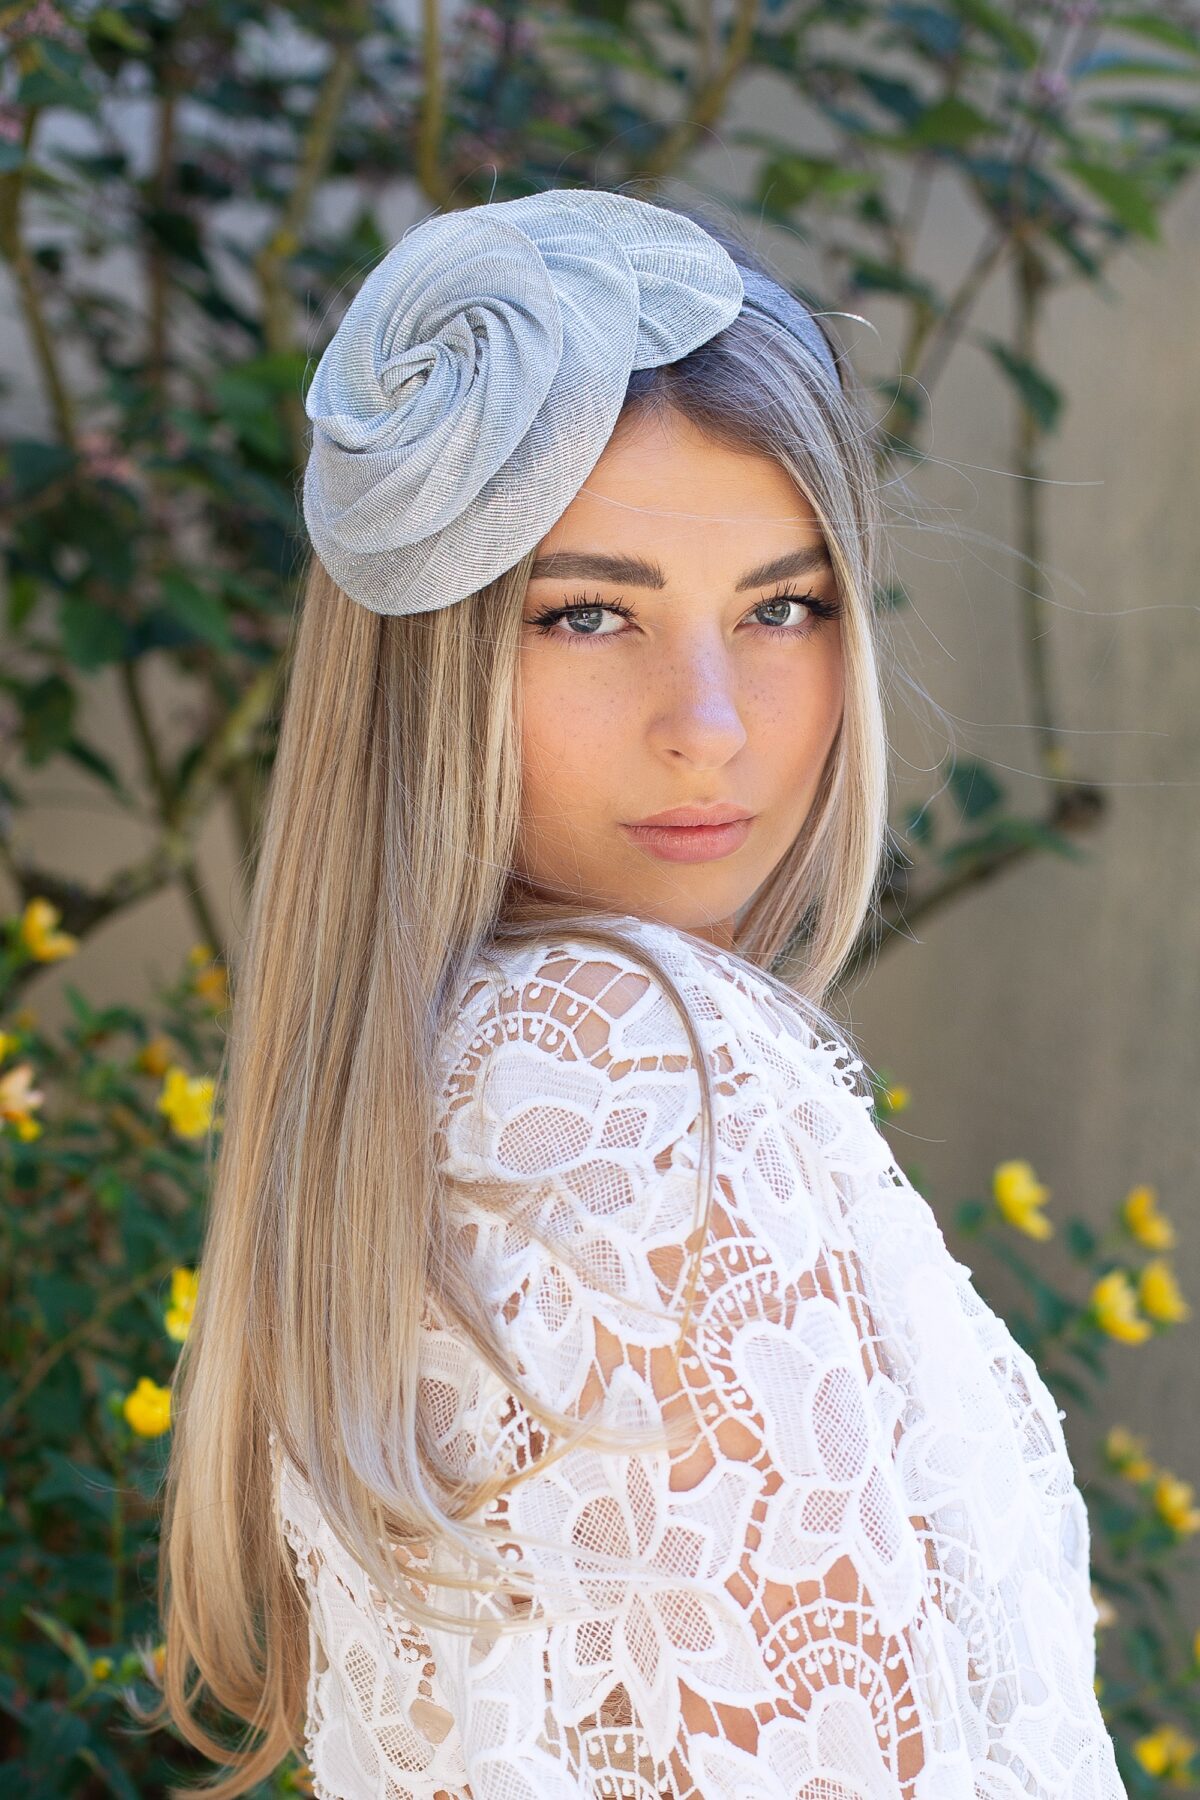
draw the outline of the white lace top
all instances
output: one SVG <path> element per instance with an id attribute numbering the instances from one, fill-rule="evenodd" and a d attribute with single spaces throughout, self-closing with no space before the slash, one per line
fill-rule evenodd
<path id="1" fill-rule="evenodd" d="M 474 1609 L 475 1635 L 419 1630 L 385 1604 L 337 1543 L 295 1467 L 282 1463 L 280 1517 L 310 1604 L 307 1751 L 317 1800 L 1010 1800 L 1124 1800 L 1096 1693 L 1088 1527 L 1054 1402 L 1033 1365 L 948 1251 L 930 1209 L 895 1165 L 847 1046 L 819 1038 L 752 967 L 668 927 L 623 916 L 621 929 L 657 952 L 680 985 L 711 1062 L 717 1101 L 717 1188 L 689 1337 L 676 1372 L 670 1356 L 692 1257 L 684 1244 L 696 1216 L 701 1090 L 683 1026 L 666 993 L 628 958 L 564 936 L 480 960 L 446 1051 L 443 1128 L 452 1172 L 502 1193 L 508 1218 L 473 1204 L 463 1216 L 476 1269 L 531 1391 L 565 1412 L 584 1412 L 605 1393 L 614 1425 L 681 1416 L 689 1425 L 680 1448 L 627 1454 L 579 1447 L 521 1484 L 496 1510 L 506 1527 L 562 1547 L 536 1553 L 544 1593 L 516 1634 L 488 1630 L 489 1602 L 437 1588 L 435 1604 Z M 525 1464 L 543 1440 L 537 1426 L 462 1341 L 429 1320 L 423 1388 L 447 1462 L 471 1472 Z M 604 1573 L 589 1551 L 632 1557 L 638 1579 Z M 527 1221 L 565 1249 L 561 1261 L 528 1234 Z"/>

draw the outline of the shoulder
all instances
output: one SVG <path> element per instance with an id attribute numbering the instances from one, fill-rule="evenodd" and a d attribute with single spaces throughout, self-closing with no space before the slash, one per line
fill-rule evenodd
<path id="1" fill-rule="evenodd" d="M 481 1112 L 494 1150 L 505 1133 L 508 1155 L 528 1155 L 544 1170 L 548 1155 L 571 1158 L 638 1139 L 642 1150 L 666 1146 L 687 1129 L 701 1111 L 697 1050 L 711 1072 L 718 1108 L 736 1107 L 740 1096 L 778 1106 L 823 1096 L 850 1106 L 859 1118 L 870 1103 L 855 1075 L 863 1066 L 848 1044 L 779 980 L 740 957 L 673 927 L 627 914 L 604 920 L 615 941 L 600 943 L 573 929 L 540 932 L 535 941 L 490 943 L 468 972 L 444 1054 L 446 1120 L 451 1124 L 470 1109 L 476 1142 Z"/>

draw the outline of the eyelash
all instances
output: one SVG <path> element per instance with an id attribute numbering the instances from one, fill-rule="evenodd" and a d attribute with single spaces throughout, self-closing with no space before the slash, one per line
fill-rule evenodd
<path id="1" fill-rule="evenodd" d="M 553 633 L 553 627 L 560 619 L 582 612 L 612 612 L 631 621 L 637 616 L 621 597 L 613 601 L 589 600 L 585 594 L 576 594 L 559 606 L 546 608 L 533 616 L 529 622 L 544 636 L 557 635 L 569 642 L 578 642 L 596 638 L 602 641 L 619 638 L 626 633 Z M 797 600 L 809 608 L 812 616 L 801 625 L 776 627 L 761 624 L 756 628 L 772 637 L 801 638 L 809 636 L 825 622 L 843 612 L 841 600 L 827 601 L 811 593 L 799 593 L 790 588 L 785 588 L 756 604 L 752 611 L 788 600 Z"/>

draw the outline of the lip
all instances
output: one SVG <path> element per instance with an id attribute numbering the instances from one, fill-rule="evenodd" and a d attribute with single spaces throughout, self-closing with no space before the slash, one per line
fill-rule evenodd
<path id="1" fill-rule="evenodd" d="M 740 848 L 750 832 L 754 817 L 732 808 L 710 809 L 707 817 L 711 820 L 718 811 L 735 814 L 723 822 L 696 824 L 648 824 L 622 825 L 622 829 L 634 844 L 659 860 L 677 863 L 696 863 L 728 856 Z"/>
<path id="2" fill-rule="evenodd" d="M 631 823 L 633 828 L 664 827 L 702 827 L 719 826 L 738 821 L 751 819 L 752 815 L 743 807 L 728 803 L 720 803 L 709 806 L 682 806 L 660 812 Z"/>

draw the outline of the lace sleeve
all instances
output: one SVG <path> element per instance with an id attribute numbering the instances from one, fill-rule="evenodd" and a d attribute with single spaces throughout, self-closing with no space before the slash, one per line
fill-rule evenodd
<path id="1" fill-rule="evenodd" d="M 506 1344 L 538 1397 L 574 1415 L 602 1399 L 608 1425 L 667 1422 L 681 1433 L 672 1451 L 619 1455 L 582 1449 L 540 1469 L 494 1508 L 505 1535 L 562 1544 L 561 1552 L 531 1551 L 553 1625 L 498 1643 L 458 1700 L 464 1715 L 488 1701 L 488 1753 L 538 1786 L 557 1768 L 569 1795 L 913 1796 L 926 1758 L 918 1690 L 932 1659 L 927 1613 L 932 1547 L 925 1522 L 908 1516 L 893 1455 L 906 1402 L 888 1367 L 852 1247 L 830 1247 L 821 1230 L 836 1193 L 822 1143 L 838 1130 L 824 1098 L 828 1075 L 798 1075 L 805 1093 L 780 1097 L 698 969 L 684 989 L 718 1088 L 716 1194 L 682 1359 L 672 1357 L 687 1278 L 700 1155 L 700 1088 L 681 1021 L 655 980 L 599 951 L 566 949 L 497 994 L 454 1077 L 447 1147 L 453 1172 L 490 1196 L 469 1214 L 475 1266 L 506 1326 Z M 447 1451 L 523 1468 L 545 1448 L 541 1429 L 507 1393 L 482 1390 L 470 1419 L 456 1407 Z M 603 1553 L 629 1557 L 638 1579 L 614 1579 Z"/>

